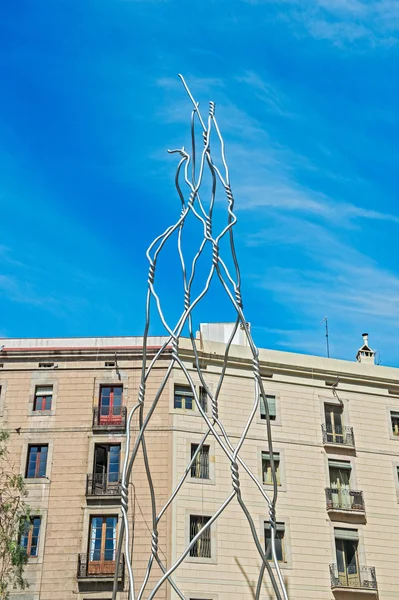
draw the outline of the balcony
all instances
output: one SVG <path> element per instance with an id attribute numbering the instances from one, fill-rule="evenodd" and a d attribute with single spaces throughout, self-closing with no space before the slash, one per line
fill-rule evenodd
<path id="1" fill-rule="evenodd" d="M 331 589 L 336 592 L 345 591 L 353 591 L 357 593 L 362 592 L 366 594 L 376 596 L 378 595 L 375 568 L 371 567 L 354 566 L 342 567 L 344 566 L 338 568 L 336 564 L 330 565 Z"/>
<path id="2" fill-rule="evenodd" d="M 337 427 L 333 428 L 322 423 L 322 428 L 323 446 L 333 446 L 334 448 L 341 447 L 351 449 L 355 449 L 355 443 L 353 429 L 352 427 Z"/>
<path id="3" fill-rule="evenodd" d="M 98 407 L 93 407 L 93 422 L 92 426 L 94 431 L 98 433 L 119 432 L 125 432 L 126 427 L 127 407 L 122 407 L 114 408 L 114 411 L 110 413 Z"/>
<path id="4" fill-rule="evenodd" d="M 116 561 L 90 561 L 88 553 L 82 553 L 78 555 L 77 580 L 84 582 L 91 580 L 104 581 L 113 581 L 116 568 Z M 121 555 L 118 570 L 118 580 L 123 582 L 124 578 L 125 562 L 123 553 Z"/>
<path id="5" fill-rule="evenodd" d="M 328 512 L 340 512 L 360 514 L 365 514 L 365 508 L 363 496 L 363 491 L 358 491 L 333 488 L 325 488 L 326 498 L 326 506 Z"/>
<path id="6" fill-rule="evenodd" d="M 107 499 L 120 500 L 121 496 L 121 479 L 114 481 L 109 481 L 108 474 L 99 474 L 87 475 L 86 488 L 86 495 L 88 499 Z"/>

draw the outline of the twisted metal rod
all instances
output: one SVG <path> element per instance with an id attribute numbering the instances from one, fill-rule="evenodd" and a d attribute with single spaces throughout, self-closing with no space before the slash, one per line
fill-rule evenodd
<path id="1" fill-rule="evenodd" d="M 152 600 L 163 584 L 169 583 L 181 600 L 187 599 L 172 578 L 197 541 L 212 525 L 235 498 L 247 519 L 256 549 L 262 561 L 254 599 L 259 600 L 265 570 L 267 572 L 277 600 L 289 600 L 277 559 L 276 548 L 276 520 L 277 480 L 273 452 L 270 416 L 260 371 L 259 353 L 253 341 L 243 310 L 241 290 L 241 276 L 234 243 L 233 228 L 237 221 L 234 211 L 234 198 L 231 188 L 224 141 L 215 116 L 215 104 L 210 101 L 208 115 L 205 121 L 183 77 L 179 76 L 193 105 L 190 124 L 191 134 L 191 156 L 184 148 L 168 151 L 172 154 L 178 153 L 181 157 L 176 170 L 175 185 L 181 204 L 180 217 L 151 243 L 146 253 L 149 265 L 145 328 L 143 338 L 143 356 L 138 401 L 128 415 L 126 430 L 126 450 L 122 473 L 122 519 L 115 559 L 118 566 L 124 541 L 129 583 L 129 600 L 144 600 L 144 594 L 148 592 L 148 600 Z M 164 506 L 158 511 L 153 481 L 146 447 L 145 432 L 174 368 L 180 369 L 192 391 L 196 408 L 207 425 L 207 429 L 185 470 Z M 168 569 L 159 556 L 158 527 L 167 510 L 176 499 L 198 455 L 209 436 L 213 437 L 230 462 L 232 491 L 209 520 L 203 526 Z M 194 309 L 207 293 L 214 278 L 219 280 L 237 315 L 232 332 L 226 345 L 220 377 L 214 394 L 207 383 L 202 372 L 196 338 L 194 334 L 192 314 Z M 238 442 L 233 445 L 219 416 L 219 399 L 226 373 L 231 346 L 239 326 L 244 330 L 252 356 L 252 367 L 254 382 L 254 400 L 248 417 Z M 152 526 L 151 551 L 143 581 L 137 590 L 130 550 L 130 534 L 128 518 L 128 487 L 139 448 L 143 452 L 145 470 L 151 499 Z M 155 276 L 159 256 L 165 245 L 175 233 L 184 286 L 184 310 L 174 327 L 169 326 L 162 310 L 161 301 L 155 287 Z M 270 497 L 239 453 L 261 402 L 266 416 L 266 432 L 272 472 L 273 492 Z M 240 467 L 244 470 L 258 489 L 268 508 L 271 533 L 272 561 L 267 560 L 251 514 L 242 496 L 240 485 Z M 190 373 L 179 356 L 179 339 L 185 326 L 188 330 L 197 374 L 211 404 L 212 414 L 211 419 L 203 409 Z M 184 225 L 191 215 L 203 227 L 203 238 L 188 270 L 182 248 Z M 168 334 L 167 338 L 147 365 L 147 345 L 153 302 L 159 317 Z M 153 399 L 146 398 L 146 383 L 158 360 L 165 360 L 164 350 L 171 345 L 171 357 L 165 375 Z M 216 237 L 213 233 L 214 224 L 213 217 L 219 181 L 227 198 L 227 224 Z M 212 260 L 201 291 L 192 299 L 192 287 L 196 280 L 198 262 L 208 245 L 212 250 Z M 212 181 L 208 211 L 204 206 L 199 193 L 207 166 Z M 220 243 L 228 235 L 230 254 L 234 267 L 233 276 L 220 255 Z M 222 164 L 221 169 L 215 165 L 211 155 L 210 141 L 213 130 L 220 145 Z M 146 589 L 155 560 L 163 574 L 151 590 Z M 203 130 L 203 148 L 197 160 L 196 120 Z M 137 410 L 139 430 L 131 450 L 131 423 Z M 118 581 L 116 568 L 112 599 L 116 600 Z M 182 189 L 182 184 L 188 188 L 188 200 Z M 150 406 L 144 418 L 144 404 Z"/>

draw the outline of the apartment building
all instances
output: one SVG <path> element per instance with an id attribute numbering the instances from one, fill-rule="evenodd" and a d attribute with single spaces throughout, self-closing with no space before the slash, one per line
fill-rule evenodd
<path id="1" fill-rule="evenodd" d="M 277 509 L 277 554 L 291 600 L 358 600 L 368 597 L 384 600 L 398 598 L 399 532 L 399 370 L 374 364 L 374 355 L 366 337 L 353 362 L 260 349 L 261 369 L 271 420 L 279 493 Z M 26 572 L 30 585 L 28 591 L 12 593 L 13 600 L 110 600 L 114 573 L 118 571 L 120 600 L 127 600 L 128 581 L 124 556 L 116 565 L 115 552 L 121 515 L 120 467 L 126 450 L 126 416 L 137 400 L 142 364 L 142 339 L 137 337 L 117 338 L 2 339 L 0 357 L 0 423 L 11 432 L 11 448 L 15 469 L 24 475 L 32 509 L 31 525 L 21 540 L 29 556 Z M 261 563 L 247 521 L 235 499 L 199 539 L 173 577 L 187 600 L 252 600 Z M 162 509 L 181 478 L 207 429 L 182 371 L 174 367 L 147 428 L 146 441 L 157 512 Z M 190 468 L 186 481 L 158 524 L 160 556 L 164 566 L 171 567 L 195 535 L 229 495 L 232 489 L 230 463 L 214 437 L 210 435 Z M 250 350 L 241 338 L 232 348 L 219 402 L 219 416 L 233 445 L 238 441 L 252 408 L 254 397 Z M 151 552 L 152 513 L 150 493 L 141 452 L 134 467 L 129 493 L 129 519 L 137 590 L 142 582 Z M 259 407 L 240 454 L 267 491 L 271 490 L 271 458 L 268 452 L 264 410 Z M 205 379 L 211 390 L 216 390 L 225 350 L 219 327 L 203 326 L 197 344 Z M 242 495 L 252 515 L 266 555 L 270 557 L 270 530 L 266 503 L 241 468 L 240 475 Z M 210 403 L 196 372 L 190 339 L 181 339 L 178 353 L 194 380 L 202 408 L 211 415 Z M 146 402 L 151 402 L 162 382 L 171 358 L 171 348 L 166 347 L 147 381 Z M 161 586 L 155 597 L 167 600 L 179 597 L 169 586 Z M 150 338 L 149 361 L 166 340 L 162 338 Z M 153 568 L 143 600 L 162 573 L 157 564 Z M 266 576 L 261 599 L 275 598 Z M 138 426 L 137 419 L 132 422 L 133 438 Z"/>

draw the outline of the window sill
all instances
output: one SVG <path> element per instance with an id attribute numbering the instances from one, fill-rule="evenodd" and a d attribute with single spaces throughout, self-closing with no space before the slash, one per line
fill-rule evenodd
<path id="1" fill-rule="evenodd" d="M 268 484 L 262 483 L 262 486 L 265 491 L 273 491 L 274 489 L 274 488 L 273 484 Z M 278 485 L 277 487 L 277 491 L 278 493 L 287 491 L 287 488 L 283 485 Z"/>
<path id="2" fill-rule="evenodd" d="M 276 426 L 280 426 L 282 425 L 280 420 L 278 419 L 274 420 L 271 420 L 270 423 L 272 427 Z M 258 416 L 256 419 L 256 422 L 257 424 L 266 426 L 266 419 L 262 419 Z"/>
<path id="3" fill-rule="evenodd" d="M 215 558 L 209 558 L 193 557 L 189 556 L 184 560 L 187 562 L 193 563 L 206 565 L 213 564 L 217 564 L 217 559 Z"/>
<path id="4" fill-rule="evenodd" d="M 28 485 L 29 484 L 50 484 L 50 482 L 49 478 L 45 477 L 33 478 L 28 478 L 24 477 L 24 484 Z"/>
<path id="5" fill-rule="evenodd" d="M 197 485 L 199 484 L 208 485 L 215 485 L 215 480 L 210 478 L 206 479 L 197 478 L 193 477 L 188 477 L 187 481 L 190 483 L 193 483 Z"/>
<path id="6" fill-rule="evenodd" d="M 278 562 L 279 568 L 282 569 L 292 569 L 292 567 L 291 563 L 287 562 Z M 274 564 L 273 561 L 268 561 L 271 567 L 274 568 Z"/>
<path id="7" fill-rule="evenodd" d="M 39 557 L 28 557 L 27 562 L 27 566 L 30 565 L 42 564 L 43 562 L 43 561 L 42 557 L 38 556 Z"/>
<path id="8" fill-rule="evenodd" d="M 53 410 L 39 411 L 35 411 L 31 410 L 28 416 L 31 417 L 36 417 L 53 416 L 55 415 L 55 411 Z"/>

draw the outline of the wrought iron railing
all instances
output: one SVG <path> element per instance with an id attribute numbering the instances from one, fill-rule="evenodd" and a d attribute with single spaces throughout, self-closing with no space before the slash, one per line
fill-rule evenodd
<path id="1" fill-rule="evenodd" d="M 92 578 L 113 578 L 116 570 L 116 561 L 91 561 L 89 555 L 86 553 L 80 553 L 78 556 L 77 579 Z M 124 580 L 125 561 L 123 553 L 121 555 L 118 567 L 118 579 Z"/>
<path id="2" fill-rule="evenodd" d="M 344 446 L 350 446 L 355 447 L 355 442 L 354 437 L 353 428 L 344 426 L 345 427 L 337 426 L 333 427 L 329 425 L 322 424 L 323 444 L 334 444 Z"/>
<path id="3" fill-rule="evenodd" d="M 377 583 L 375 569 L 374 567 L 367 567 L 355 565 L 351 566 L 332 564 L 330 566 L 331 588 L 348 588 L 372 590 L 377 590 Z"/>
<path id="4" fill-rule="evenodd" d="M 106 495 L 115 496 L 121 496 L 121 479 L 119 478 L 115 481 L 109 481 L 109 474 L 97 474 L 87 475 L 86 490 L 86 496 L 102 496 Z"/>
<path id="5" fill-rule="evenodd" d="M 326 498 L 327 510 L 337 509 L 340 510 L 361 511 L 365 510 L 363 495 L 363 491 L 358 491 L 339 488 L 325 488 Z"/>
<path id="6" fill-rule="evenodd" d="M 98 407 L 93 407 L 93 428 L 107 430 L 125 430 L 126 426 L 127 407 L 119 407 L 115 408 L 110 412 L 108 414 L 104 414 L 105 411 Z"/>

